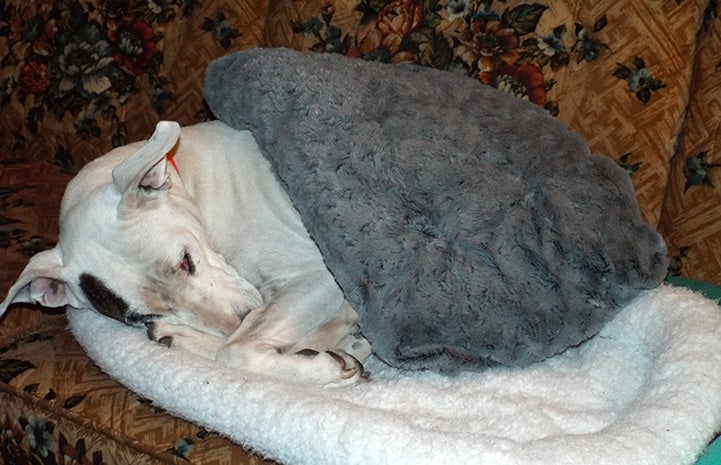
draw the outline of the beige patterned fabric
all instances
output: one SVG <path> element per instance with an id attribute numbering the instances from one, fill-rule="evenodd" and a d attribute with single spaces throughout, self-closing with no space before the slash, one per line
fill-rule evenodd
<path id="1" fill-rule="evenodd" d="M 691 278 L 721 283 L 721 17 L 717 17 L 707 25 L 701 33 L 691 89 L 691 98 L 678 152 L 671 164 L 672 171 L 663 212 L 661 228 L 671 249 L 672 263 L 671 272 Z"/>
<path id="2" fill-rule="evenodd" d="M 0 392 L 0 402 L 6 410 L 0 413 L 0 445 L 3 449 L 0 456 L 8 464 L 31 464 L 31 457 L 41 463 L 70 463 L 87 464 L 94 463 L 140 465 L 154 465 L 166 463 L 182 463 L 178 460 L 160 460 L 131 448 L 124 444 L 118 444 L 112 439 L 69 419 L 50 412 L 19 397 L 14 397 L 4 392 Z M 33 441 L 36 445 L 33 449 L 28 442 Z"/>
<path id="3" fill-rule="evenodd" d="M 31 332 L 0 340 L 0 426 L 0 463 L 17 464 L 28 463 L 67 463 L 68 458 L 74 458 L 79 463 L 88 463 L 99 458 L 106 465 L 114 464 L 199 463 L 217 465 L 259 465 L 268 463 L 213 433 L 171 416 L 153 407 L 150 402 L 138 397 L 108 377 L 88 358 L 69 332 L 63 315 L 57 315 L 38 325 Z M 11 312 L 32 311 L 28 309 L 16 308 Z M 53 462 L 48 455 L 54 456 L 57 460 Z M 33 456 L 36 462 L 27 462 Z"/>

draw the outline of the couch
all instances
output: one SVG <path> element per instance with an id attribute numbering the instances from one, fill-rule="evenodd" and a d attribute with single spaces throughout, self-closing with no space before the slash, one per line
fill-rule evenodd
<path id="1" fill-rule="evenodd" d="M 31 2 L 4 0 L 0 20 L 0 123 L 0 295 L 4 296 L 30 256 L 57 241 L 57 213 L 64 186 L 80 167 L 114 147 L 148 137 L 158 119 L 171 119 L 187 125 L 213 118 L 202 99 L 203 74 L 208 61 L 232 51 L 255 47 L 289 47 L 311 53 L 341 53 L 361 59 L 414 63 L 459 73 L 534 102 L 584 136 L 592 151 L 612 157 L 632 178 L 644 218 L 663 233 L 672 259 L 668 278 L 682 283 L 721 285 L 721 95 L 721 20 L 716 0 L 594 1 L 352 0 L 173 0 L 151 1 L 63 0 Z M 109 378 L 89 359 L 67 330 L 63 312 L 15 305 L 0 322 L 0 463 L 153 464 L 157 463 L 248 464 L 271 463 L 215 433 L 169 415 Z"/>

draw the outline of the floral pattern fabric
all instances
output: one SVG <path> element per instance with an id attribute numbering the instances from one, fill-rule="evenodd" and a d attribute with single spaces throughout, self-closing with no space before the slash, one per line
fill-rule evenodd
<path id="1" fill-rule="evenodd" d="M 99 118 L 112 122 L 115 129 L 111 137 L 115 146 L 127 143 L 126 128 L 116 112 L 121 103 L 139 92 L 139 76 L 148 79 L 154 86 L 153 107 L 161 115 L 166 102 L 177 98 L 167 86 L 168 80 L 159 71 L 162 54 L 157 50 L 162 37 L 162 27 L 176 15 L 186 16 L 193 13 L 193 5 L 180 10 L 178 1 L 160 4 L 140 3 L 137 8 L 123 8 L 121 3 L 114 4 L 101 16 L 93 9 L 80 9 L 75 2 L 59 1 L 22 2 L 22 6 L 9 3 L 5 9 L 5 31 L 9 49 L 3 61 L 3 69 L 14 71 L 2 80 L 5 101 L 16 99 L 26 106 L 25 124 L 31 135 L 37 135 L 42 122 L 50 112 L 57 121 L 68 115 L 72 117 L 76 131 L 84 138 L 100 135 Z M 19 144 L 26 136 L 19 133 Z"/>
<path id="2" fill-rule="evenodd" d="M 16 280 L 32 255 L 54 245 L 57 239 L 59 207 L 61 197 L 65 187 L 71 176 L 54 166 L 45 163 L 24 161 L 16 159 L 2 159 L 0 153 L 0 264 L 0 298 L 4 298 L 11 284 Z M 34 325 L 43 315 L 39 312 L 8 312 L 0 322 L 0 338 L 7 335 L 21 333 L 25 327 Z"/>
<path id="3" fill-rule="evenodd" d="M 666 238 L 673 258 L 670 273 L 721 284 L 721 233 L 719 229 L 721 205 L 721 133 L 718 129 L 721 125 L 721 57 L 721 18 L 718 14 L 719 5 L 713 1 L 712 7 L 707 10 L 704 24 L 700 32 L 696 64 L 690 92 L 690 100 L 686 118 L 685 129 L 679 142 L 678 153 L 671 163 L 672 169 L 660 229 Z"/>
<path id="4" fill-rule="evenodd" d="M 93 364 L 67 330 L 64 315 L 48 318 L 27 334 L 0 340 L 0 463 L 43 465 L 73 464 L 94 465 L 156 464 L 165 463 L 179 464 L 198 463 L 217 465 L 254 465 L 271 464 L 211 432 L 169 415 L 146 400 L 138 397 L 110 379 Z M 19 308 L 11 311 L 34 311 L 30 309 Z"/>
<path id="5" fill-rule="evenodd" d="M 333 25 L 333 9 L 328 8 L 321 21 L 315 17 L 304 23 L 295 22 L 293 28 L 296 33 L 313 34 L 318 40 L 310 46 L 311 50 L 341 53 L 354 57 L 393 63 L 406 62 L 464 73 L 494 87 L 548 108 L 553 113 L 558 113 L 553 102 L 547 101 L 547 93 L 555 84 L 555 80 L 543 78 L 543 68 L 548 67 L 554 71 L 567 66 L 572 58 L 577 62 L 594 60 L 609 47 L 594 36 L 607 25 L 605 16 L 597 20 L 591 29 L 575 22 L 570 34 L 566 24 L 559 24 L 546 34 L 538 33 L 538 24 L 548 6 L 537 3 L 523 3 L 510 7 L 504 6 L 505 2 L 452 0 L 445 3 L 437 1 L 396 0 L 391 2 L 361 2 L 356 8 L 364 14 L 354 38 Z"/>
<path id="6" fill-rule="evenodd" d="M 205 2 L 200 0 L 120 1 L 41 0 L 33 2 L 21 0 L 3 0 L 0 4 L 0 74 L 0 97 L 4 110 L 0 118 L 0 150 L 47 161 L 72 171 L 114 147 L 148 137 L 158 119 L 175 119 L 188 124 L 209 118 L 201 94 L 204 64 L 227 51 L 258 45 L 267 0 L 227 1 Z M 175 73 L 167 63 L 185 66 L 182 75 Z"/>

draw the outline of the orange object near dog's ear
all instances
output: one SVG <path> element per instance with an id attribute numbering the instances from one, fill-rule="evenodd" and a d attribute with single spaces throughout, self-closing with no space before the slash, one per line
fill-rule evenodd
<path id="1" fill-rule="evenodd" d="M 140 189 L 160 189 L 166 184 L 166 154 L 171 151 L 178 141 L 180 134 L 180 127 L 177 122 L 161 121 L 156 126 L 156 130 L 147 142 L 131 156 L 115 168 L 112 172 L 113 182 L 124 198 L 131 197 Z"/>
<path id="2" fill-rule="evenodd" d="M 166 154 L 166 159 L 169 164 L 173 167 L 176 172 L 176 173 L 180 174 L 178 169 L 177 164 L 174 159 L 174 155 L 172 150 Z"/>

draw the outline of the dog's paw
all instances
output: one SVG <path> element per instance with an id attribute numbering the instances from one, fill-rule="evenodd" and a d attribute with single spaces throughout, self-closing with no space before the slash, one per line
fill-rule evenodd
<path id="1" fill-rule="evenodd" d="M 353 356 L 343 351 L 336 352 L 332 351 L 325 351 L 329 355 L 339 364 L 341 373 L 341 379 L 349 379 L 354 377 L 357 375 L 362 379 L 369 379 L 369 374 L 364 368 L 361 362 Z"/>
<path id="2" fill-rule="evenodd" d="M 207 358 L 214 359 L 217 352 L 222 345 L 224 341 L 216 336 L 204 333 L 188 326 L 180 324 L 175 324 L 164 320 L 160 320 L 146 323 L 146 327 L 147 335 L 149 339 L 167 347 L 178 348 Z"/>
<path id="3" fill-rule="evenodd" d="M 267 343 L 250 342 L 242 343 L 236 341 L 223 347 L 218 353 L 216 359 L 219 363 L 251 373 L 261 374 L 296 384 L 312 385 L 328 387 L 337 387 L 351 385 L 368 380 L 369 376 L 358 359 L 337 348 L 332 351 L 318 350 L 307 348 L 289 351 L 275 345 Z"/>
<path id="4" fill-rule="evenodd" d="M 173 344 L 173 335 L 169 334 L 163 334 L 162 327 L 154 322 L 149 322 L 145 324 L 146 328 L 147 335 L 150 340 L 158 343 L 167 347 L 171 347 Z"/>
<path id="5" fill-rule="evenodd" d="M 364 368 L 362 364 L 358 359 L 342 350 L 321 352 L 311 349 L 304 349 L 294 353 L 307 359 L 313 359 L 318 362 L 328 366 L 324 361 L 331 361 L 328 379 L 322 380 L 321 384 L 328 386 L 341 386 L 369 380 L 371 375 Z"/>

